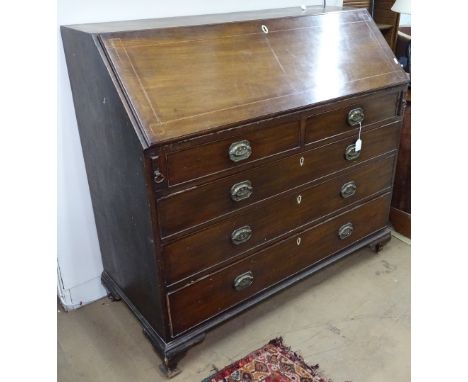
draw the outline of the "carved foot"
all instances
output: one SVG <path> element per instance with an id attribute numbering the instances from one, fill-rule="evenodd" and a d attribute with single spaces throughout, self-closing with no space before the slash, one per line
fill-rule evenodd
<path id="1" fill-rule="evenodd" d="M 371 250 L 372 250 L 376 253 L 378 253 L 383 249 L 384 245 L 384 243 L 374 243 L 376 244 L 371 244 L 370 246 Z"/>
<path id="2" fill-rule="evenodd" d="M 186 355 L 187 350 L 174 354 L 170 359 L 167 355 L 163 358 L 163 363 L 159 365 L 161 371 L 168 379 L 172 378 L 182 372 L 177 366 L 178 362 Z M 146 328 L 143 328 L 143 333 L 152 344 L 156 351 L 158 351 L 154 344 L 152 339 Z"/>
<path id="3" fill-rule="evenodd" d="M 121 299 L 121 297 L 109 291 L 108 292 L 107 296 L 111 301 L 115 302 L 113 301 L 120 301 Z"/>
<path id="4" fill-rule="evenodd" d="M 370 244 L 369 245 L 369 246 L 375 253 L 379 253 L 383 248 L 391 239 L 391 233 L 389 232 L 382 237 L 375 241 Z"/>
<path id="5" fill-rule="evenodd" d="M 118 293 L 112 286 L 108 281 L 107 283 L 107 278 L 105 274 L 103 273 L 101 277 L 101 280 L 103 285 L 107 292 L 107 297 L 112 301 L 120 301 L 121 299 L 120 295 Z"/>
<path id="6" fill-rule="evenodd" d="M 203 341 L 207 333 L 202 333 L 192 338 L 185 342 L 182 342 L 179 346 L 173 347 L 168 346 L 164 349 L 159 349 L 147 328 L 143 328 L 143 333 L 149 340 L 152 343 L 155 350 L 162 358 L 163 362 L 159 367 L 163 374 L 168 378 L 172 378 L 180 373 L 181 371 L 177 366 L 179 362 L 186 354 L 189 349 L 193 346 Z"/>
<path id="7" fill-rule="evenodd" d="M 103 284 L 107 292 L 107 297 L 112 301 L 120 301 L 121 299 L 120 295 L 114 290 L 111 288 L 110 288 L 105 284 Z"/>
<path id="8" fill-rule="evenodd" d="M 183 353 L 178 353 L 176 357 L 170 358 L 170 359 L 166 357 L 163 363 L 159 365 L 159 367 L 162 373 L 168 378 L 172 378 L 180 373 L 181 373 L 181 371 L 177 366 L 178 362 L 185 356 L 186 352 L 181 352 Z"/>

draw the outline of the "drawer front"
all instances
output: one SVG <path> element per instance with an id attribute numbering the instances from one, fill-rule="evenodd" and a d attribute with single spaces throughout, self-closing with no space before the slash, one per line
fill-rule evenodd
<path id="1" fill-rule="evenodd" d="M 158 201 L 159 220 L 162 237 L 167 237 L 173 234 L 195 226 L 227 213 L 231 212 L 305 183 L 351 166 L 384 153 L 397 149 L 398 145 L 400 121 L 385 126 L 362 134 L 363 144 L 360 156 L 356 159 L 348 161 L 345 157 L 345 152 L 348 146 L 355 142 L 356 138 L 349 138 L 270 163 L 200 186 L 169 196 Z M 239 200 L 234 200 L 233 194 L 244 198 Z"/>
<path id="2" fill-rule="evenodd" d="M 294 229 L 319 218 L 391 187 L 395 156 L 391 156 L 381 160 L 373 161 L 313 187 L 301 190 L 296 193 L 274 198 L 248 209 L 243 214 L 237 214 L 195 234 L 183 238 L 165 247 L 163 253 L 165 264 L 166 281 L 172 283 L 231 258 L 255 247 L 264 244 L 273 239 Z"/>
<path id="3" fill-rule="evenodd" d="M 305 144 L 316 142 L 320 140 L 348 132 L 353 129 L 358 130 L 360 120 L 363 128 L 371 124 L 380 122 L 388 119 L 397 117 L 398 104 L 400 93 L 390 93 L 392 94 L 377 95 L 361 98 L 351 105 L 334 110 L 321 114 L 315 115 L 306 119 L 305 140 Z"/>
<path id="4" fill-rule="evenodd" d="M 270 247 L 183 288 L 168 294 L 168 298 L 173 334 L 176 335 L 237 304 L 261 291 L 346 247 L 387 225 L 391 194 L 386 194 L 361 206 Z"/>
<path id="5" fill-rule="evenodd" d="M 274 126 L 258 125 L 253 128 L 243 128 L 233 136 L 223 140 L 203 144 L 197 147 L 167 154 L 167 168 L 169 185 L 174 185 L 186 182 L 194 179 L 213 174 L 236 167 L 239 167 L 246 163 L 256 161 L 296 148 L 300 147 L 300 121 L 299 119 L 287 122 L 276 122 Z"/>

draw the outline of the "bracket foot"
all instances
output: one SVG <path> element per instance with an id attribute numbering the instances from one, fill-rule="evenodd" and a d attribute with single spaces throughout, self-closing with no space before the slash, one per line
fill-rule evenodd
<path id="1" fill-rule="evenodd" d="M 369 244 L 370 249 L 374 251 L 375 253 L 379 253 L 383 248 L 391 239 L 391 233 L 392 232 L 388 231 L 380 238 L 373 242 Z"/>

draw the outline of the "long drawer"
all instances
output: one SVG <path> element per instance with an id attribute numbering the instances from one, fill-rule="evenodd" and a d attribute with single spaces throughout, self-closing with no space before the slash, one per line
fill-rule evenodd
<path id="1" fill-rule="evenodd" d="M 172 283 L 252 249 L 307 223 L 334 212 L 347 206 L 391 187 L 395 156 L 393 155 L 380 160 L 375 160 L 348 171 L 339 176 L 312 187 L 271 199 L 247 210 L 241 214 L 237 214 L 192 235 L 185 237 L 166 246 L 163 251 L 167 283 Z"/>
<path id="2" fill-rule="evenodd" d="M 343 214 L 278 243 L 268 248 L 167 295 L 171 319 L 173 335 L 177 335 L 215 315 L 253 296 L 257 293 L 283 280 L 380 229 L 387 225 L 391 194 L 387 193 Z"/>
<path id="3" fill-rule="evenodd" d="M 162 237 L 165 238 L 246 206 L 324 176 L 344 169 L 384 153 L 397 149 L 398 145 L 400 122 L 395 122 L 362 134 L 363 144 L 359 157 L 352 159 L 346 158 L 345 151 L 350 150 L 357 137 L 347 138 L 330 144 L 273 162 L 200 186 L 163 198 L 158 201 L 159 223 Z"/>

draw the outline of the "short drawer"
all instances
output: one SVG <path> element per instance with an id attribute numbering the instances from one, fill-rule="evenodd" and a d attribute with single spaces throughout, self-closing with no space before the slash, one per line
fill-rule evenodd
<path id="1" fill-rule="evenodd" d="M 249 298 L 284 279 L 337 252 L 387 225 L 391 194 L 388 193 L 350 211 L 283 241 L 251 256 L 214 273 L 194 283 L 168 294 L 168 299 L 173 335 L 176 335 L 204 321 Z"/>
<path id="2" fill-rule="evenodd" d="M 192 235 L 183 238 L 166 246 L 163 251 L 165 266 L 166 280 L 171 283 L 222 262 L 273 239 L 290 231 L 358 201 L 390 188 L 392 183 L 395 156 L 391 156 L 381 160 L 373 161 L 323 183 L 289 194 L 266 201 L 246 210 L 241 214 L 237 214 Z"/>
<path id="3" fill-rule="evenodd" d="M 398 104 L 400 93 L 394 93 L 378 95 L 374 95 L 358 99 L 353 104 L 324 113 L 312 116 L 306 119 L 305 140 L 305 144 L 316 142 L 320 140 L 348 132 L 353 129 L 357 130 L 359 127 L 359 121 L 361 121 L 362 127 L 365 128 L 369 125 L 397 117 Z"/>
<path id="4" fill-rule="evenodd" d="M 384 153 L 397 149 L 399 140 L 399 133 L 400 121 L 385 126 L 362 134 L 363 144 L 359 157 L 351 160 L 346 160 L 345 153 L 347 148 L 355 142 L 356 138 L 349 138 L 270 163 L 200 186 L 158 200 L 159 223 L 162 237 L 167 237 L 178 232 L 194 227 L 202 223 L 244 207 L 310 181 L 349 167 Z"/>
<path id="5" fill-rule="evenodd" d="M 298 116 L 296 120 L 273 122 L 267 122 L 239 129 L 236 133 L 228 138 L 204 144 L 184 150 L 167 153 L 167 173 L 169 186 L 175 185 L 230 169 L 234 167 L 240 167 L 244 164 L 256 161 L 296 148 L 300 147 L 300 123 Z"/>

